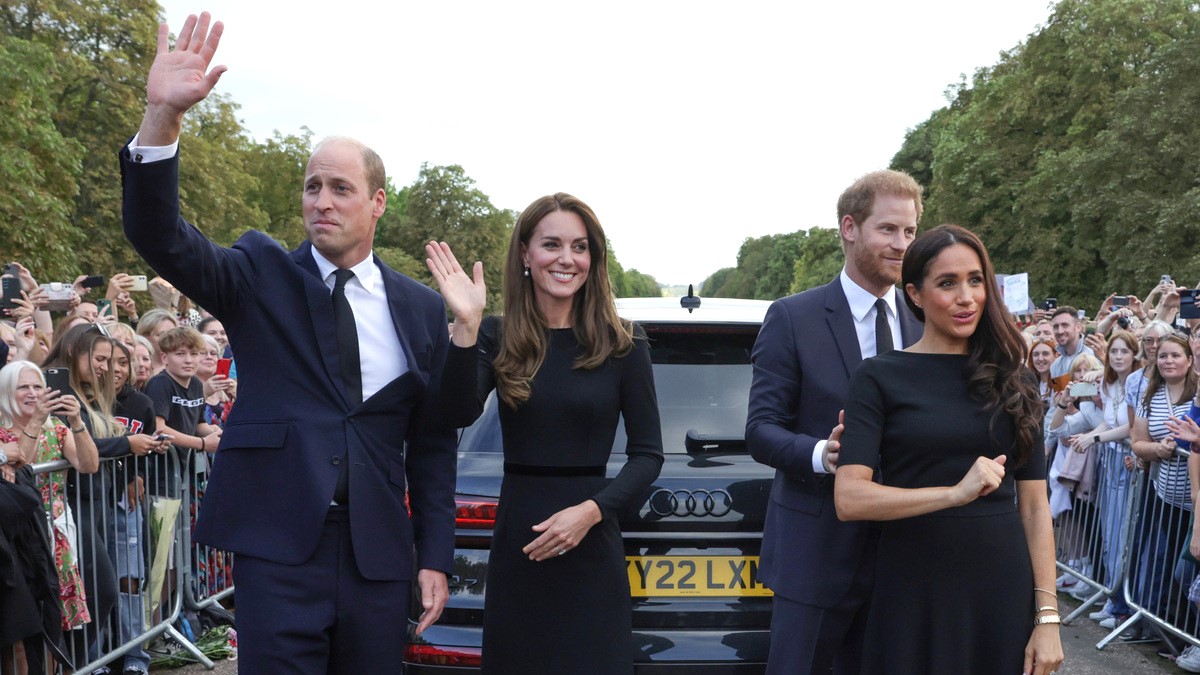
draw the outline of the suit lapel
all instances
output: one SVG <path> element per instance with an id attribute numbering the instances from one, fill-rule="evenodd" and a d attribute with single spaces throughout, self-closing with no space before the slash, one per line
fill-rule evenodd
<path id="1" fill-rule="evenodd" d="M 839 351 L 848 378 L 861 363 L 862 358 L 859 342 L 848 303 L 839 278 L 835 279 L 825 287 L 826 293 L 825 303 L 827 323 L 832 334 L 833 340 Z"/>
<path id="2" fill-rule="evenodd" d="M 317 341 L 319 357 L 322 361 L 328 377 L 335 383 L 339 395 L 348 408 L 352 406 L 345 392 L 345 384 L 342 379 L 340 362 L 338 356 L 337 342 L 330 290 L 324 283 L 311 252 L 311 244 L 306 241 L 292 252 L 293 260 L 307 273 L 302 275 L 304 290 L 309 309 L 309 316 Z"/>
<path id="3" fill-rule="evenodd" d="M 427 374 L 414 357 L 411 337 L 408 333 L 409 327 L 418 325 L 417 319 L 412 312 L 413 303 L 409 301 L 408 294 L 402 284 L 400 275 L 385 264 L 375 255 L 374 260 L 382 275 L 388 299 L 388 305 L 394 329 L 406 359 L 408 371 L 413 373 L 424 385 Z"/>

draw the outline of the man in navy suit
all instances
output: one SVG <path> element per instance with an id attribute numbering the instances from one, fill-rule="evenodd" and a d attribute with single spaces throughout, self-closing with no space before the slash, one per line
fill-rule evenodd
<path id="1" fill-rule="evenodd" d="M 223 322 L 238 358 L 240 396 L 226 423 L 196 527 L 196 540 L 238 554 L 235 571 L 241 673 L 394 673 L 402 661 L 414 568 L 425 610 L 415 630 L 418 634 L 438 618 L 448 595 L 446 575 L 453 565 L 455 433 L 439 419 L 433 400 L 448 346 L 445 310 L 438 293 L 393 271 L 371 254 L 375 226 L 386 205 L 384 168 L 377 154 L 356 141 L 337 137 L 320 143 L 308 162 L 302 199 L 307 241 L 291 253 L 260 232 L 248 231 L 230 248 L 219 247 L 179 216 L 178 140 L 183 114 L 209 94 L 225 67 L 208 68 L 223 28 L 205 14 L 187 19 L 174 50 L 168 48 L 167 25 L 160 26 L 158 52 L 148 78 L 146 114 L 138 134 L 121 155 L 126 236 L 156 271 Z"/>
<path id="2" fill-rule="evenodd" d="M 750 391 L 746 438 L 750 453 L 759 462 L 776 468 L 765 521 L 759 577 L 774 593 L 768 673 L 857 673 L 866 612 L 873 583 L 874 553 L 877 537 L 870 524 L 839 522 L 833 504 L 833 473 L 836 469 L 843 409 L 851 375 L 862 360 L 885 350 L 914 343 L 922 334 L 922 326 L 908 311 L 895 285 L 899 280 L 904 252 L 915 236 L 922 209 L 922 189 L 909 175 L 894 171 L 876 171 L 860 178 L 838 200 L 839 228 L 846 260 L 842 273 L 829 284 L 775 301 L 768 310 L 753 351 L 753 379 Z"/>

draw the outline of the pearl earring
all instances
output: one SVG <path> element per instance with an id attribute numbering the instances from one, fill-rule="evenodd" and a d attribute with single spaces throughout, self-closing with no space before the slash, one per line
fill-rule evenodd
<path id="1" fill-rule="evenodd" d="M 526 266 L 523 271 L 523 276 L 525 277 L 529 277 L 530 275 L 530 267 Z"/>

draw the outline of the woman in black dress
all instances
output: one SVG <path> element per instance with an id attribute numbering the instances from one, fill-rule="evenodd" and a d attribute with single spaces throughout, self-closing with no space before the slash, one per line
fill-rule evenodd
<path id="1" fill-rule="evenodd" d="M 606 266 L 606 239 L 592 210 L 577 198 L 561 193 L 535 200 L 518 218 L 508 253 L 504 281 L 504 317 L 482 319 L 485 297 L 481 263 L 475 263 L 473 279 L 461 269 L 446 243 L 427 245 L 427 262 L 455 318 L 451 349 L 443 379 L 443 412 L 464 425 L 478 416 L 489 391 L 497 389 L 505 458 L 504 475 L 488 567 L 483 631 L 483 670 L 488 673 L 632 673 L 633 657 L 630 592 L 618 517 L 644 499 L 662 464 L 661 434 L 646 336 L 616 314 Z M 604 478 L 619 417 L 624 416 L 627 460 L 613 480 Z"/>
<path id="2" fill-rule="evenodd" d="M 909 348 L 866 360 L 852 378 L 835 486 L 836 511 L 843 520 L 882 520 L 876 581 L 865 639 L 864 673 L 1034 673 L 1042 675 L 1055 671 L 1064 659 L 1058 631 L 1053 534 L 1045 483 L 1046 463 L 1040 451 L 1042 408 L 1035 381 L 1025 367 L 1026 344 L 1004 307 L 987 252 L 974 234 L 958 226 L 943 225 L 919 236 L 909 248 L 901 269 L 907 305 L 926 324 L 922 339 Z"/>

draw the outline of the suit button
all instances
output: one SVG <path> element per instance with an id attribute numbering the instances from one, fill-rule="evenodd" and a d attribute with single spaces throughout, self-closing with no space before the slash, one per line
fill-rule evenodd
<path id="1" fill-rule="evenodd" d="M 330 461 L 332 465 L 336 466 L 340 465 L 342 461 L 342 457 L 340 456 L 333 456 Z"/>
<path id="2" fill-rule="evenodd" d="M 347 421 L 351 424 L 354 424 L 356 420 L 353 418 L 351 418 Z"/>

